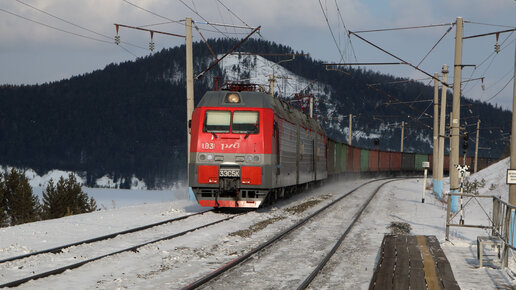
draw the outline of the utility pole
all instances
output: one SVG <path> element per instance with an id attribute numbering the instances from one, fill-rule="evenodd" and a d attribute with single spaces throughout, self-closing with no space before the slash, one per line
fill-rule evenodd
<path id="1" fill-rule="evenodd" d="M 353 115 L 351 114 L 349 114 L 349 130 L 348 143 L 351 147 L 352 143 L 352 121 Z"/>
<path id="2" fill-rule="evenodd" d="M 187 160 L 188 176 L 190 169 L 190 148 L 191 136 L 190 129 L 192 117 L 194 106 L 194 95 L 193 72 L 193 56 L 192 33 L 192 19 L 187 17 L 185 22 L 186 34 L 186 90 L 187 112 L 187 153 Z"/>
<path id="3" fill-rule="evenodd" d="M 455 57 L 454 55 L 454 71 L 453 94 L 452 106 L 453 110 L 453 118 L 451 124 L 451 134 L 450 171 L 450 193 L 459 193 L 459 172 L 455 169 L 455 165 L 459 163 L 459 146 L 460 124 L 460 108 L 461 86 L 462 55 L 463 20 L 462 17 L 457 17 L 456 24 Z M 453 196 L 451 200 L 451 209 L 454 213 L 458 211 L 458 196 Z"/>
<path id="4" fill-rule="evenodd" d="M 446 118 L 447 88 L 449 87 L 446 86 L 447 82 L 448 67 L 445 63 L 442 68 L 442 73 L 443 77 L 442 81 L 440 109 L 439 139 L 438 149 L 439 149 L 438 155 L 437 174 L 437 197 L 442 198 L 443 171 L 444 167 L 444 155 L 445 149 L 444 144 L 446 132 L 445 133 Z"/>
<path id="5" fill-rule="evenodd" d="M 516 169 L 516 78 L 512 82 L 514 83 L 513 90 L 513 109 L 512 122 L 511 137 L 510 154 L 511 152 L 510 161 L 510 170 Z M 509 204 L 516 205 L 516 184 L 509 184 Z M 514 75 L 516 76 L 516 48 L 515 46 Z M 514 227 L 512 230 L 514 231 Z M 513 219 L 514 220 L 514 215 Z"/>
<path id="6" fill-rule="evenodd" d="M 477 122 L 476 136 L 475 147 L 475 154 L 474 169 L 474 173 L 478 172 L 477 171 L 478 165 L 478 155 L 479 137 L 479 133 L 480 119 L 478 119 Z"/>
<path id="7" fill-rule="evenodd" d="M 449 134 L 448 139 L 449 137 L 449 145 L 451 148 L 451 131 L 453 115 L 453 111 L 452 110 L 449 114 L 449 121 L 448 126 Z M 450 176 L 452 170 L 454 167 L 451 162 L 451 149 L 450 147 L 449 166 L 448 171 Z"/>
<path id="8" fill-rule="evenodd" d="M 401 141 L 400 150 L 403 154 L 404 148 L 404 131 L 405 123 L 406 122 L 402 121 L 401 134 Z"/>
<path id="9" fill-rule="evenodd" d="M 313 118 L 313 95 L 310 95 L 309 98 L 309 114 L 310 118 Z"/>
<path id="10" fill-rule="evenodd" d="M 434 73 L 434 114 L 433 119 L 434 117 L 433 124 L 433 154 L 432 171 L 433 191 L 435 195 L 437 192 L 437 172 L 436 168 L 438 163 L 438 159 L 439 145 L 438 138 L 439 122 L 438 118 L 439 118 L 438 114 L 439 108 L 439 86 L 438 77 L 439 77 L 438 73 Z"/>
<path id="11" fill-rule="evenodd" d="M 275 80 L 274 78 L 274 74 L 271 74 L 269 77 L 269 94 L 272 96 L 274 96 L 274 84 Z"/>

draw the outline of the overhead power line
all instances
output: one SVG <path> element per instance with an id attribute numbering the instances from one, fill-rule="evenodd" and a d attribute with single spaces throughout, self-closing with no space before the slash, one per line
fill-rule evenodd
<path id="1" fill-rule="evenodd" d="M 173 23 L 184 25 L 181 23 L 185 20 L 174 20 L 172 19 L 156 13 L 154 12 L 137 5 L 127 0 L 121 0 L 123 1 L 130 5 L 131 5 L 139 9 L 149 13 L 160 18 L 165 19 Z"/>
<path id="2" fill-rule="evenodd" d="M 366 30 L 350 32 L 355 34 L 360 33 L 379 32 L 386 31 L 405 30 L 418 29 L 425 28 L 429 28 L 443 26 L 450 26 L 455 24 L 453 23 L 444 23 L 440 24 L 431 25 L 415 26 L 404 27 L 390 28 L 382 29 Z"/>
<path id="3" fill-rule="evenodd" d="M 231 15 L 235 16 L 235 18 L 236 18 L 246 26 L 251 29 L 253 28 L 249 25 L 236 14 L 227 6 L 220 0 L 215 0 L 219 3 L 231 13 Z M 258 31 L 257 33 L 261 36 L 260 32 Z"/>
<path id="4" fill-rule="evenodd" d="M 0 11 L 23 19 L 37 24 L 42 26 L 56 30 L 65 33 L 73 35 L 79 37 L 99 42 L 106 43 L 113 45 L 115 45 L 115 43 L 101 39 L 96 38 L 84 35 L 69 31 L 49 25 L 23 16 L 17 14 L 6 10 L 1 8 L 0 7 Z M 127 52 L 135 57 L 139 57 L 138 56 L 126 48 L 121 46 L 121 48 Z"/>
<path id="5" fill-rule="evenodd" d="M 14 0 L 19 3 L 29 7 L 30 8 L 36 10 L 49 16 L 59 20 L 75 27 L 85 30 L 89 32 L 105 38 L 108 39 L 112 40 L 112 37 L 92 30 L 77 24 L 73 23 L 72 22 L 52 14 L 20 0 Z M 126 42 L 121 42 L 128 45 L 146 50 L 146 48 L 141 46 Z"/>
<path id="6" fill-rule="evenodd" d="M 230 27 L 231 28 L 249 29 L 252 30 L 256 28 L 257 27 L 252 27 L 236 25 L 228 24 L 219 23 L 209 22 L 202 22 L 196 21 L 197 24 L 204 24 L 212 26 Z"/>
<path id="7" fill-rule="evenodd" d="M 393 54 L 373 43 L 360 36 L 354 32 L 350 31 L 351 32 L 349 33 L 354 35 L 368 44 L 391 56 L 396 59 L 400 61 L 405 63 L 415 69 L 419 71 L 433 79 L 434 79 L 443 84 L 447 86 L 449 86 L 448 85 L 438 78 L 436 78 L 432 75 L 416 66 L 408 62 Z"/>
<path id="8" fill-rule="evenodd" d="M 180 2 L 185 6 L 191 11 L 201 18 L 202 19 L 207 23 L 209 23 L 209 21 L 201 15 L 194 9 L 192 8 L 188 5 L 182 0 L 177 0 Z M 230 37 L 215 26 L 211 24 L 208 24 L 211 26 L 218 32 L 225 36 L 225 37 L 230 38 Z M 125 1 L 127 0 L 123 0 Z"/>
<path id="9" fill-rule="evenodd" d="M 514 75 L 504 86 L 501 90 L 500 90 L 493 96 L 486 100 L 486 102 L 491 100 L 495 98 L 497 96 L 506 88 L 509 83 L 514 80 Z"/>
<path id="10" fill-rule="evenodd" d="M 335 0 L 335 5 L 341 22 L 346 33 L 347 38 L 351 47 L 354 58 L 357 63 L 358 61 L 355 52 L 350 36 L 349 31 L 346 26 L 343 19 L 342 14 L 339 7 L 337 0 Z"/>
<path id="11" fill-rule="evenodd" d="M 496 24 L 491 24 L 479 22 L 469 21 L 464 21 L 464 23 L 475 24 L 489 26 L 499 27 L 510 28 L 516 28 L 513 26 L 502 25 Z"/>
<path id="12" fill-rule="evenodd" d="M 65 33 L 84 38 L 96 41 L 105 43 L 109 43 L 111 44 L 112 42 L 101 39 L 96 38 L 87 36 L 55 27 L 26 17 L 20 15 L 6 10 L 0 7 L 0 11 L 23 19 L 37 24 L 40 25 Z"/>
<path id="13" fill-rule="evenodd" d="M 418 68 L 428 56 L 437 46 L 446 35 L 452 30 L 453 26 L 452 24 L 442 36 L 434 45 L 417 65 Z"/>
<path id="14" fill-rule="evenodd" d="M 341 57 L 341 61 L 344 60 L 344 57 L 342 52 L 338 44 L 332 29 L 330 24 L 326 13 L 324 10 L 323 6 L 321 2 L 321 0 L 319 0 L 320 7 L 322 11 L 328 27 L 330 31 L 331 35 L 338 50 Z"/>

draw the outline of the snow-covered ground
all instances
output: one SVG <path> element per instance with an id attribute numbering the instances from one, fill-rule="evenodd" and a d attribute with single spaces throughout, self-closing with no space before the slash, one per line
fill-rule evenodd
<path id="1" fill-rule="evenodd" d="M 176 288 L 185 286 L 249 250 L 315 210 L 365 181 L 361 180 L 341 180 L 277 203 L 272 207 L 255 211 L 209 228 L 187 234 L 179 238 L 146 246 L 135 252 L 129 252 L 106 258 L 56 276 L 28 282 L 19 287 L 26 289 L 51 289 Z M 339 250 L 312 285 L 313 289 L 367 289 L 372 275 L 383 235 L 391 232 L 388 228 L 391 222 L 404 222 L 411 225 L 411 234 L 422 235 L 436 235 L 451 264 L 456 279 L 462 289 L 485 289 L 508 288 L 516 285 L 513 273 L 516 269 L 513 254 L 509 258 L 509 269 L 499 270 L 496 261 L 488 262 L 487 267 L 479 268 L 476 256 L 476 239 L 478 235 L 488 235 L 487 231 L 467 228 L 452 228 L 449 242 L 445 240 L 445 228 L 446 206 L 427 191 L 425 202 L 421 204 L 422 178 L 389 183 L 378 193 Z M 160 202 L 159 198 L 149 202 L 148 198 L 154 191 L 136 191 L 141 198 L 140 205 L 120 207 L 124 203 L 121 199 L 127 192 L 106 191 L 105 201 L 112 200 L 117 206 L 105 206 L 107 210 L 0 229 L 0 259 L 138 226 L 202 210 L 196 203 L 188 200 L 183 190 L 166 194 L 170 199 Z M 505 174 L 509 161 L 504 160 L 470 177 L 470 181 L 485 179 L 485 187 L 479 190 L 480 194 L 495 194 L 507 200 L 508 189 L 505 183 Z M 16 262 L 0 264 L 0 284 L 13 280 L 13 275 L 25 267 L 33 267 L 36 272 L 61 259 L 61 254 L 50 254 L 44 259 L 27 259 L 26 265 Z M 488 218 L 484 211 L 490 214 L 492 203 L 487 199 L 477 203 L 474 199 L 466 205 L 465 224 L 488 224 Z M 173 225 L 163 229 L 165 235 L 193 225 L 193 221 L 185 220 L 175 229 Z M 241 288 L 261 288 L 261 281 L 253 279 L 252 271 Z M 311 264 L 294 261 L 291 273 L 311 268 Z M 309 202 L 313 206 L 293 214 L 292 207 Z M 202 215 L 207 222 L 219 218 L 221 214 Z M 342 211 L 342 219 L 348 218 L 351 206 Z M 120 248 L 125 248 L 130 241 L 121 238 Z M 262 228 L 252 226 L 264 221 L 266 226 Z M 288 285 L 277 283 L 283 287 L 296 288 L 297 284 Z M 270 267 L 274 267 L 274 260 L 269 260 Z M 268 285 L 275 285 L 274 281 L 268 281 Z M 251 227 L 251 231 L 239 232 Z"/>

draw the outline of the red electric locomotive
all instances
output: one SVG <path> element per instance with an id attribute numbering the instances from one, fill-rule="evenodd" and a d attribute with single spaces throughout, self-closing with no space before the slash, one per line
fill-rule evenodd
<path id="1" fill-rule="evenodd" d="M 327 178 L 326 149 L 328 140 L 321 126 L 314 120 L 285 102 L 263 92 L 249 91 L 223 91 L 207 91 L 194 111 L 191 126 L 191 153 L 189 163 L 189 183 L 200 205 L 211 207 L 239 207 L 256 208 L 265 202 L 279 198 L 308 183 Z"/>

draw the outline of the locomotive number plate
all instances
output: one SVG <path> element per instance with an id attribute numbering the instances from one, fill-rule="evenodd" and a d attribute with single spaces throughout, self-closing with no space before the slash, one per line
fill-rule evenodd
<path id="1" fill-rule="evenodd" d="M 220 169 L 219 172 L 219 176 L 222 177 L 240 177 L 240 170 L 238 169 Z"/>

